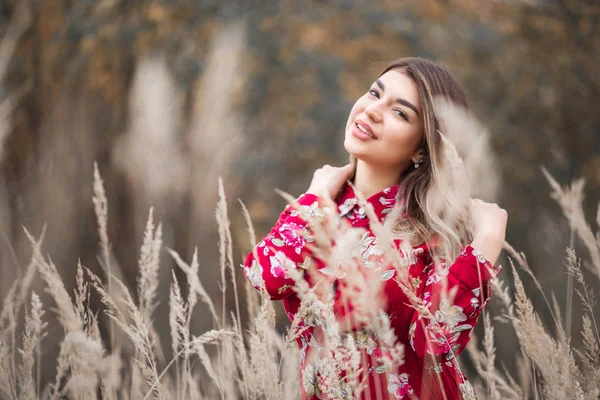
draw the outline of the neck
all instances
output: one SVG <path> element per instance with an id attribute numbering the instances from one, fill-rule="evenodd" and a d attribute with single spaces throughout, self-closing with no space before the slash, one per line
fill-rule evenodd
<path id="1" fill-rule="evenodd" d="M 390 170 L 386 170 L 366 163 L 358 159 L 357 164 L 355 177 L 353 183 L 356 189 L 360 192 L 367 198 L 399 182 L 399 173 L 397 169 Z"/>

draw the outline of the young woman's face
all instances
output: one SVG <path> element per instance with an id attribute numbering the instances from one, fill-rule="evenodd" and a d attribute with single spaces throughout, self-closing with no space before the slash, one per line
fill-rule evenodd
<path id="1" fill-rule="evenodd" d="M 389 70 L 373 83 L 367 92 L 357 100 L 350 113 L 345 132 L 344 146 L 349 153 L 359 159 L 371 165 L 387 169 L 397 168 L 401 172 L 412 163 L 412 158 L 416 158 L 418 147 L 422 141 L 423 130 L 421 102 L 417 88 L 413 80 L 403 72 L 395 70 Z"/>

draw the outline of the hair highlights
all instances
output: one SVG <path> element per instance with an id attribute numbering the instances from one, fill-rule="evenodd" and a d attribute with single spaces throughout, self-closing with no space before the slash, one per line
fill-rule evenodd
<path id="1" fill-rule="evenodd" d="M 387 220 L 396 235 L 402 238 L 404 243 L 413 246 L 426 242 L 435 242 L 429 249 L 433 258 L 441 256 L 449 260 L 455 260 L 461 249 L 473 237 L 470 231 L 469 194 L 468 181 L 460 179 L 464 174 L 464 168 L 455 148 L 442 134 L 444 127 L 436 108 L 439 100 L 445 101 L 463 109 L 468 110 L 466 94 L 462 85 L 447 69 L 433 62 L 419 58 L 401 58 L 393 61 L 381 72 L 380 76 L 391 70 L 398 70 L 409 76 L 416 84 L 421 101 L 423 124 L 423 140 L 420 145 L 424 151 L 423 163 L 417 168 L 409 167 L 405 171 L 401 171 L 397 207 Z M 351 156 L 351 164 L 356 167 L 356 158 Z"/>

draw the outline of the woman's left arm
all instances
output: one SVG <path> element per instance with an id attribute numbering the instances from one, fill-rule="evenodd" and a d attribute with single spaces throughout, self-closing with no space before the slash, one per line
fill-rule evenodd
<path id="1" fill-rule="evenodd" d="M 464 248 L 454 263 L 448 268 L 435 268 L 433 262 L 427 273 L 426 281 L 421 298 L 433 318 L 425 318 L 415 312 L 410 325 L 409 336 L 411 345 L 420 358 L 430 354 L 440 361 L 450 360 L 464 350 L 483 306 L 488 302 L 491 296 L 491 280 L 499 274 L 501 267 L 494 265 L 501 251 L 504 242 L 507 220 L 507 212 L 494 204 L 487 203 L 476 199 L 471 202 L 471 214 L 473 223 L 474 241 Z"/>
<path id="2" fill-rule="evenodd" d="M 464 248 L 455 262 L 447 270 L 443 265 L 437 270 L 431 262 L 421 298 L 434 319 L 423 318 L 416 310 L 413 316 L 409 331 L 409 337 L 412 348 L 421 357 L 432 355 L 441 362 L 449 360 L 461 353 L 469 341 L 470 333 L 476 324 L 482 307 L 486 305 L 491 296 L 491 279 L 497 276 L 502 267 L 492 265 L 479 250 L 470 245 Z"/>

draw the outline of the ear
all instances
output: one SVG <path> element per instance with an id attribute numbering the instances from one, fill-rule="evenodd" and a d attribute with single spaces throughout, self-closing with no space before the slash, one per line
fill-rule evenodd
<path id="1" fill-rule="evenodd" d="M 425 157 L 425 152 L 423 148 L 420 148 L 415 152 L 411 158 L 411 159 L 413 163 L 417 163 Z"/>

